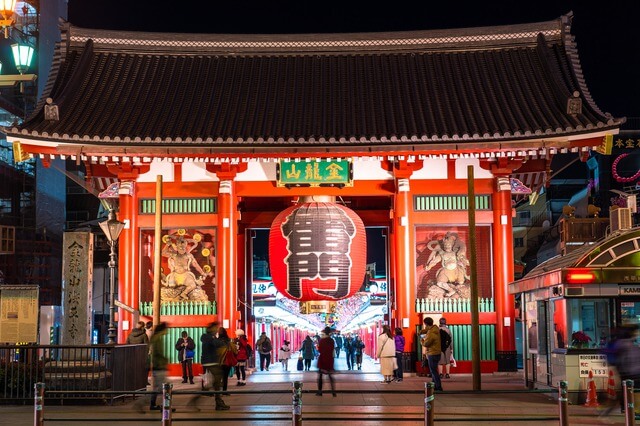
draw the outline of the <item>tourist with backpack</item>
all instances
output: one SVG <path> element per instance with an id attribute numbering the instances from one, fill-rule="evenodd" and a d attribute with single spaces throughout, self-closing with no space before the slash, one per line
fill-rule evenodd
<path id="1" fill-rule="evenodd" d="M 424 320 L 425 327 L 418 333 L 422 336 L 421 343 L 426 349 L 427 360 L 430 372 L 435 386 L 435 390 L 443 390 L 440 378 L 438 372 L 438 366 L 441 356 L 441 351 L 440 332 L 439 327 L 434 324 L 433 318 L 429 317 L 425 317 Z"/>
<path id="2" fill-rule="evenodd" d="M 440 360 L 438 364 L 438 373 L 440 378 L 450 378 L 451 359 L 453 354 L 452 337 L 451 332 L 447 325 L 445 317 L 439 319 L 440 326 L 441 354 Z"/>
<path id="3" fill-rule="evenodd" d="M 265 370 L 269 371 L 269 367 L 271 363 L 271 359 L 272 343 L 270 339 L 263 330 L 260 337 L 256 343 L 256 348 L 258 351 L 260 359 L 260 370 L 263 371 Z"/>

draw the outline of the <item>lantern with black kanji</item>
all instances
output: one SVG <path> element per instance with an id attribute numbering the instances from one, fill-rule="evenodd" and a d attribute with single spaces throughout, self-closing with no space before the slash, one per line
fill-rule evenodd
<path id="1" fill-rule="evenodd" d="M 366 269 L 366 235 L 362 220 L 350 209 L 338 204 L 327 202 L 306 202 L 291 207 L 281 212 L 275 219 L 270 227 L 269 248 L 269 262 L 272 279 L 277 289 L 286 297 L 299 301 L 320 300 L 338 300 L 352 296 L 362 285 Z"/>

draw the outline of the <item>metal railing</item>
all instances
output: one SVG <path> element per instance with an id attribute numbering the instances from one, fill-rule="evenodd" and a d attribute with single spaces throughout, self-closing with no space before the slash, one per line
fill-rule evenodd
<path id="1" fill-rule="evenodd" d="M 34 397 L 34 384 L 43 382 L 47 389 L 63 391 L 55 396 L 60 399 L 67 398 L 102 398 L 92 393 L 92 391 L 131 391 L 145 388 L 147 381 L 147 363 L 148 349 L 146 345 L 103 345 L 81 346 L 47 345 L 8 345 L 0 347 L 0 403 L 13 403 L 27 401 Z M 109 395 L 113 398 L 117 395 Z"/>
<path id="2" fill-rule="evenodd" d="M 317 392 L 313 390 L 302 391 L 303 383 L 295 380 L 291 391 L 279 390 L 211 391 L 173 391 L 173 385 L 165 382 L 162 387 L 161 410 L 160 422 L 164 426 L 171 426 L 173 421 L 185 421 L 189 418 L 173 418 L 173 395 L 213 395 L 226 393 L 235 394 L 279 394 L 292 392 L 292 408 L 290 416 L 269 416 L 262 421 L 270 423 L 274 421 L 291 420 L 293 426 L 302 426 L 304 421 L 334 421 L 338 420 L 353 421 L 390 422 L 422 421 L 425 426 L 434 426 L 435 421 L 462 421 L 469 423 L 480 421 L 520 422 L 543 421 L 558 421 L 560 426 L 570 426 L 570 418 L 568 412 L 567 381 L 560 382 L 558 389 L 519 390 L 449 391 L 439 391 L 438 394 L 450 394 L 454 395 L 469 394 L 511 394 L 558 393 L 558 415 L 531 415 L 509 416 L 499 413 L 494 416 L 482 416 L 472 415 L 447 418 L 437 416 L 435 386 L 433 382 L 425 383 L 424 392 L 419 390 L 349 390 L 335 391 L 336 393 L 381 394 L 424 394 L 423 417 L 411 417 L 411 414 L 386 416 L 382 412 L 359 417 L 353 413 L 344 416 L 324 414 L 320 417 L 309 414 L 305 415 L 303 411 L 303 393 Z M 101 418 L 45 417 L 45 395 L 59 395 L 59 391 L 46 391 L 43 383 L 35 383 L 34 402 L 34 426 L 44 426 L 45 421 L 70 423 L 75 422 L 90 422 L 138 421 L 140 418 L 132 419 L 110 416 L 106 418 Z M 633 380 L 624 380 L 623 385 L 623 396 L 626 409 L 625 418 L 625 426 L 635 426 Z M 249 421 L 253 423 L 259 421 L 251 417 L 251 413 L 245 413 L 246 417 L 236 417 L 218 416 L 207 418 L 198 417 L 198 421 Z M 126 393 L 132 395 L 150 395 L 159 392 L 149 391 L 135 391 Z M 144 419 L 150 422 L 157 422 L 157 419 Z"/>

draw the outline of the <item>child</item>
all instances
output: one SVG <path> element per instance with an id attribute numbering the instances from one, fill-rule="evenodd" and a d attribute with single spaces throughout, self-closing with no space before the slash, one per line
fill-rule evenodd
<path id="1" fill-rule="evenodd" d="M 288 362 L 290 355 L 290 342 L 285 340 L 282 347 L 280 348 L 278 357 L 282 364 L 283 371 L 288 371 Z"/>

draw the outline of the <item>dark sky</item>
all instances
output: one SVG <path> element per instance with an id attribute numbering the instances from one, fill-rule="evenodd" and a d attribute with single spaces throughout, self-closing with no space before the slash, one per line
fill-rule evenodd
<path id="1" fill-rule="evenodd" d="M 514 0 L 493 2 L 471 1 L 424 0 L 420 2 L 397 0 L 342 2 L 317 0 L 257 1 L 232 0 L 227 3 L 217 0 L 174 2 L 142 0 L 69 0 L 69 22 L 80 27 L 147 31 L 211 33 L 304 33 L 392 31 L 487 26 L 552 20 L 570 11 L 574 13 L 572 32 L 575 36 L 587 85 L 596 103 L 602 110 L 615 116 L 640 117 L 640 30 L 636 27 L 640 19 L 640 0 L 617 0 L 606 2 L 578 0 Z"/>

